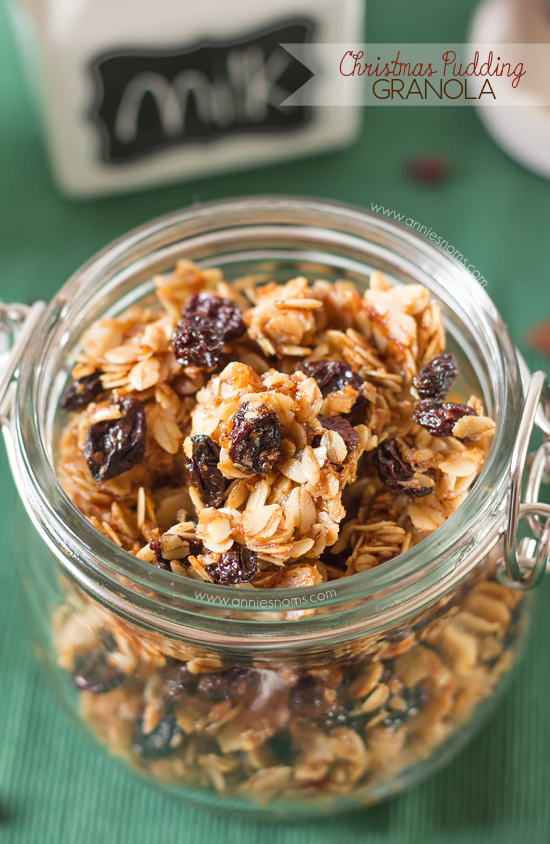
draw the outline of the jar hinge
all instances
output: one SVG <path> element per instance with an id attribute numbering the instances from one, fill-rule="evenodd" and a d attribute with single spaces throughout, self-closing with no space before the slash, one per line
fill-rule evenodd
<path id="1" fill-rule="evenodd" d="M 10 339 L 11 346 L 0 366 L 0 426 L 7 425 L 14 396 L 14 379 L 21 361 L 38 323 L 46 307 L 46 302 L 38 301 L 31 306 L 17 303 L 8 304 L 0 303 L 0 330 L 8 335 Z"/>
<path id="2" fill-rule="evenodd" d="M 538 502 L 538 495 L 550 457 L 550 402 L 544 372 L 538 371 L 530 379 L 520 424 L 511 462 L 508 489 L 508 502 L 506 526 L 504 537 L 504 554 L 497 563 L 497 574 L 500 581 L 513 588 L 521 590 L 531 589 L 539 583 L 546 570 L 550 571 L 550 505 Z M 520 502 L 523 476 L 528 459 L 529 442 L 534 427 L 538 428 L 544 436 L 544 442 L 530 459 L 530 465 L 525 490 L 525 503 Z M 529 528 L 538 541 L 531 539 L 518 540 L 519 522 L 520 518 L 525 518 Z M 546 518 L 543 523 L 540 517 Z"/>

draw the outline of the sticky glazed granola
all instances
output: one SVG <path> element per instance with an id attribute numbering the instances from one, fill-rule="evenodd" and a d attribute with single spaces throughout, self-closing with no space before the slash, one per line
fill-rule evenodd
<path id="1" fill-rule="evenodd" d="M 381 272 L 373 272 L 363 297 L 351 282 L 295 278 L 282 285 L 248 276 L 228 285 L 219 271 L 180 261 L 171 275 L 155 278 L 155 295 L 116 318 L 99 320 L 85 332 L 62 404 L 65 415 L 57 471 L 68 496 L 99 531 L 142 561 L 185 578 L 245 590 L 319 585 L 364 572 L 403 553 L 439 527 L 460 505 L 484 464 L 495 428 L 478 397 L 454 393 L 459 364 L 445 349 L 445 335 L 438 306 L 421 285 L 391 286 Z M 78 690 L 82 716 L 109 749 L 155 779 L 260 801 L 330 801 L 358 793 L 365 801 L 385 783 L 431 755 L 491 696 L 510 666 L 523 621 L 523 598 L 495 580 L 492 554 L 455 590 L 398 627 L 292 661 L 268 654 L 234 659 L 136 627 L 71 586 L 53 621 L 57 660 Z"/>

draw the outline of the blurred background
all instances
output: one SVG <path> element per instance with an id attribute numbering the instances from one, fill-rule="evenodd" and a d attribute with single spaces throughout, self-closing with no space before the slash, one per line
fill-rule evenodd
<path id="1" fill-rule="evenodd" d="M 0 0 L 0 300 L 27 302 L 50 298 L 80 264 L 110 241 L 151 218 L 190 204 L 239 194 L 290 193 L 330 198 L 366 207 L 383 206 L 418 222 L 450 242 L 475 265 L 530 367 L 548 369 L 550 347 L 550 249 L 550 181 L 516 163 L 490 137 L 473 108 L 364 108 L 354 142 L 334 151 L 271 164 L 269 152 L 258 166 L 137 191 L 94 198 L 69 198 L 55 187 L 38 119 L 28 89 L 5 3 Z M 13 568 L 24 563 L 11 556 L 10 517 L 14 488 L 2 455 L 0 497 L 4 549 L 0 577 L 0 840 L 16 844 L 73 844 L 122 844 L 172 840 L 195 844 L 217 840 L 250 844 L 262 834 L 267 844 L 341 840 L 406 844 L 548 842 L 550 835 L 550 720 L 547 715 L 550 685 L 546 651 L 550 633 L 550 578 L 540 589 L 530 651 L 497 715 L 450 766 L 426 783 L 369 811 L 328 821 L 265 827 L 258 823 L 203 813 L 178 805 L 128 778 L 74 731 L 68 730 L 28 648 L 14 596 Z M 463 42 L 477 5 L 475 0 L 368 0 L 366 34 L 357 33 L 349 40 L 379 42 Z M 333 125 L 326 125 L 333 146 L 339 142 Z M 46 2 L 28 2 L 28 7 L 45 8 Z M 59 1 L 60 15 L 73 4 Z M 239 0 L 233 0 L 231 11 L 238 14 Z M 517 0 L 524 11 L 532 0 Z M 351 124 L 343 134 L 354 135 Z M 337 108 L 330 119 L 338 122 Z"/>

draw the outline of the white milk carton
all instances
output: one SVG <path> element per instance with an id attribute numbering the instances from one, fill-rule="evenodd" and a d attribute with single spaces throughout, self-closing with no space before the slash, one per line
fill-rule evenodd
<path id="1" fill-rule="evenodd" d="M 54 171 L 60 187 L 70 195 L 89 196 L 130 190 L 317 153 L 351 143 L 359 130 L 359 106 L 285 107 L 280 104 L 311 78 L 311 72 L 279 45 L 286 43 L 331 42 L 355 42 L 362 40 L 363 0 L 168 0 L 10 0 L 12 17 L 31 82 L 42 113 Z"/>

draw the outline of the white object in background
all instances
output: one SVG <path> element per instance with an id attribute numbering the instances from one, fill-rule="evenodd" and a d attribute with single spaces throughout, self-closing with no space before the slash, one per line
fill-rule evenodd
<path id="1" fill-rule="evenodd" d="M 478 113 L 488 132 L 507 153 L 525 167 L 546 178 L 550 178 L 550 108 L 543 105 L 538 106 L 530 104 L 516 107 L 504 107 L 478 108 Z M 530 43 L 550 43 L 550 5 L 540 0 L 484 0 L 473 19 L 469 39 L 471 43 L 512 44 L 525 43 L 527 51 Z M 526 75 L 517 91 L 518 99 L 523 96 L 531 102 L 539 97 L 548 101 L 548 89 L 550 85 L 550 66 L 539 67 L 536 74 Z M 545 96 L 541 92 L 540 85 L 546 86 Z"/>
<path id="2" fill-rule="evenodd" d="M 61 188 L 72 195 L 85 196 L 124 191 L 311 154 L 347 145 L 355 139 L 360 126 L 360 106 L 309 108 L 297 106 L 279 108 L 279 104 L 309 79 L 310 72 L 278 45 L 311 40 L 353 42 L 361 39 L 363 23 L 363 0 L 204 0 L 198 4 L 185 0 L 45 0 L 10 0 L 10 9 L 31 82 L 42 112 L 54 171 Z"/>

